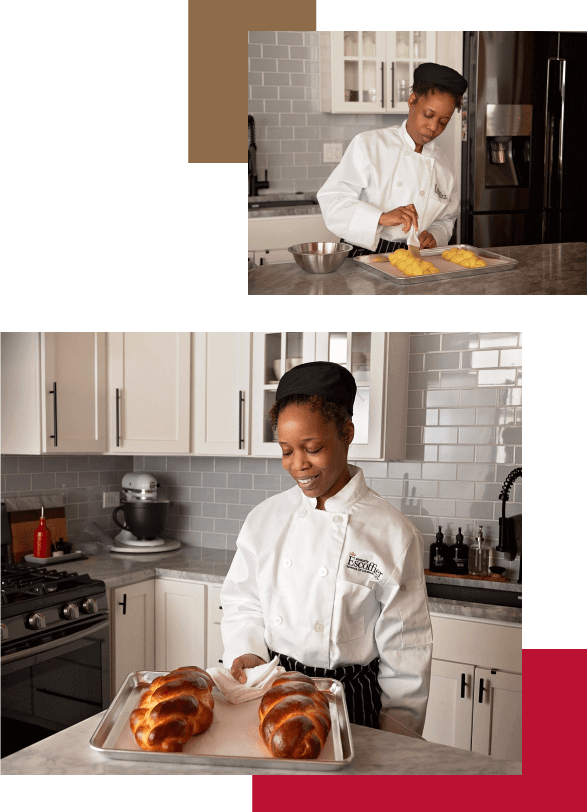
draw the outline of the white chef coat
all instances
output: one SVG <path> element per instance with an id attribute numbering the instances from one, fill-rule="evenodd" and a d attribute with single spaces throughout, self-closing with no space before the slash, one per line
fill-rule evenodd
<path id="1" fill-rule="evenodd" d="M 405 120 L 401 125 L 362 133 L 352 140 L 340 162 L 317 194 L 318 199 L 326 225 L 330 231 L 351 243 L 375 251 L 380 238 L 391 241 L 406 241 L 407 235 L 402 225 L 384 227 L 378 223 L 382 213 L 413 203 L 418 214 L 419 232 L 426 230 L 436 238 L 437 246 L 447 245 L 451 237 L 459 207 L 459 198 L 454 175 L 445 156 L 434 140 L 424 145 L 421 153 L 415 152 L 415 143 L 407 131 Z"/>
<path id="2" fill-rule="evenodd" d="M 237 550 L 221 591 L 223 614 L 221 629 L 225 648 L 223 662 L 228 669 L 236 657 L 250 652 L 268 661 L 268 649 L 287 655 L 305 664 L 330 669 L 349 664 L 365 665 L 378 656 L 382 711 L 388 710 L 396 721 L 418 734 L 422 733 L 429 690 L 432 644 L 432 634 L 420 546 L 421 536 L 411 522 L 367 486 L 361 468 L 349 465 L 351 479 L 339 492 L 325 501 L 325 510 L 316 510 L 316 499 L 306 496 L 298 486 L 265 500 L 249 513 L 237 541 Z"/>

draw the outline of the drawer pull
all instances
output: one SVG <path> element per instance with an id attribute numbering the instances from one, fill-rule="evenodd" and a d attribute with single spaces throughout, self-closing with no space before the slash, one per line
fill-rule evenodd
<path id="1" fill-rule="evenodd" d="M 126 613 L 126 602 L 127 596 L 125 592 L 123 596 L 123 601 L 118 604 L 119 606 L 120 604 L 123 608 L 123 615 L 127 614 Z"/>
<path id="2" fill-rule="evenodd" d="M 484 689 L 484 679 L 482 678 L 480 679 L 479 698 L 479 703 L 482 703 L 483 699 L 483 691 L 487 689 Z"/>
<path id="3" fill-rule="evenodd" d="M 461 698 L 464 698 L 465 696 L 466 678 L 464 673 L 462 673 L 461 678 Z"/>

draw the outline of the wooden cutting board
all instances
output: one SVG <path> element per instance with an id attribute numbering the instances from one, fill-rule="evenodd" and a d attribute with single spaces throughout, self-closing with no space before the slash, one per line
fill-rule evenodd
<path id="1" fill-rule="evenodd" d="M 34 554 L 34 533 L 39 523 L 40 515 L 40 509 L 12 512 L 9 515 L 11 530 L 14 561 L 18 563 L 23 560 L 25 555 Z M 67 542 L 67 526 L 64 507 L 45 509 L 46 524 L 51 533 L 51 539 L 53 543 L 61 538 Z"/>

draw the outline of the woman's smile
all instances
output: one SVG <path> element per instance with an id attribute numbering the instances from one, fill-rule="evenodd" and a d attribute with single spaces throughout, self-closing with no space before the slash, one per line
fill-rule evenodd
<path id="1" fill-rule="evenodd" d="M 298 484 L 305 490 L 310 488 L 317 484 L 316 481 L 320 475 L 315 475 L 310 477 L 295 477 Z"/>

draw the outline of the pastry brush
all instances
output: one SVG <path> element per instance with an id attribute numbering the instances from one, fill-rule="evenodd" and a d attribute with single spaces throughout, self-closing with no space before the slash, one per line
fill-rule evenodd
<path id="1" fill-rule="evenodd" d="M 408 234 L 407 241 L 407 247 L 411 254 L 418 259 L 421 259 L 419 240 L 416 235 L 416 231 L 413 225 Z"/>

